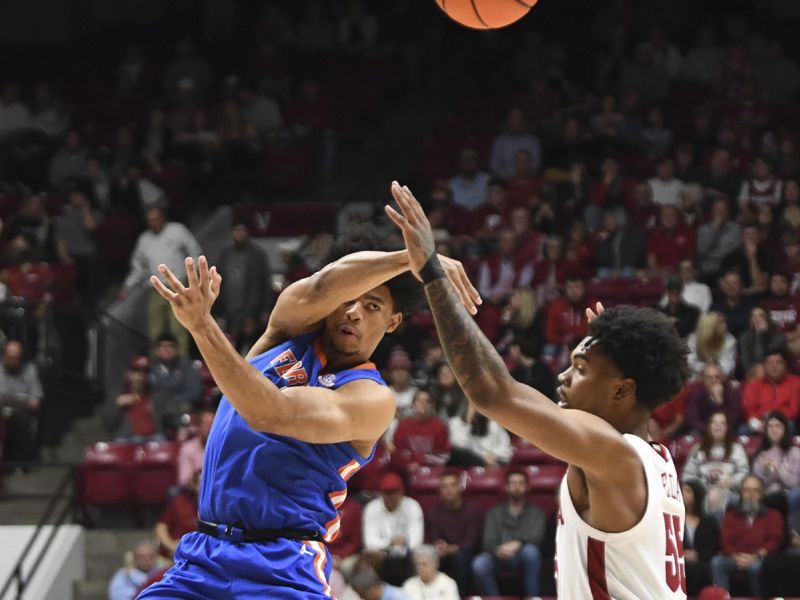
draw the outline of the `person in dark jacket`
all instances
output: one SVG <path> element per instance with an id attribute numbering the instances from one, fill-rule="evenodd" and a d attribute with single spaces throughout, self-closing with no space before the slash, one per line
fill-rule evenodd
<path id="1" fill-rule="evenodd" d="M 695 330 L 700 315 L 700 311 L 697 307 L 686 302 L 682 299 L 683 285 L 683 281 L 679 274 L 672 274 L 667 278 L 666 287 L 666 301 L 661 305 L 660 310 L 669 317 L 674 319 L 675 326 L 680 336 L 685 339 Z"/>
<path id="2" fill-rule="evenodd" d="M 739 336 L 739 363 L 747 380 L 763 376 L 763 363 L 767 355 L 783 348 L 786 343 L 786 335 L 770 320 L 769 315 L 763 307 L 755 307 L 751 310 L 749 327 Z"/>
<path id="3" fill-rule="evenodd" d="M 646 237 L 643 231 L 635 225 L 626 222 L 626 216 L 614 211 L 608 211 L 604 218 L 604 226 L 598 234 L 597 263 L 598 267 L 597 276 L 602 278 L 615 277 L 635 277 L 637 270 L 645 268 Z"/>
<path id="4" fill-rule="evenodd" d="M 720 531 L 718 521 L 712 516 L 707 514 L 705 510 L 706 489 L 698 479 L 689 479 L 683 483 L 682 492 L 686 513 L 685 529 L 683 538 L 684 542 L 684 552 L 687 582 L 687 592 L 689 596 L 696 596 L 704 586 L 710 585 L 710 562 L 712 558 L 720 549 Z"/>

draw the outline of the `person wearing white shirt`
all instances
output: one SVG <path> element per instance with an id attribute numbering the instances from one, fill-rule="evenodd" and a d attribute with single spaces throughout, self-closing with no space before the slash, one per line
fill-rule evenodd
<path id="1" fill-rule="evenodd" d="M 509 434 L 497 423 L 476 412 L 473 405 L 469 404 L 466 409 L 466 414 L 462 416 L 454 416 L 448 420 L 451 444 L 454 449 L 452 461 L 462 460 L 462 466 L 492 466 L 509 463 L 512 453 L 512 449 Z"/>
<path id="2" fill-rule="evenodd" d="M 131 269 L 119 293 L 120 299 L 125 299 L 133 288 L 143 285 L 148 285 L 149 276 L 159 274 L 158 266 L 163 263 L 174 273 L 185 272 L 184 261 L 187 257 L 192 257 L 196 262 L 202 250 L 198 242 L 186 226 L 175 222 L 167 222 L 166 212 L 161 206 L 154 206 L 147 209 L 145 215 L 148 229 L 139 235 L 130 260 Z M 150 339 L 155 340 L 163 331 L 171 331 L 178 339 L 183 356 L 189 355 L 189 335 L 187 330 L 181 326 L 175 318 L 168 302 L 164 301 L 154 289 L 150 289 L 148 323 Z"/>
<path id="3" fill-rule="evenodd" d="M 697 271 L 693 261 L 689 260 L 684 260 L 679 263 L 679 271 L 684 284 L 682 295 L 682 299 L 687 303 L 695 306 L 700 309 L 702 315 L 708 312 L 712 303 L 712 294 L 708 285 L 696 281 Z"/>
<path id="4" fill-rule="evenodd" d="M 663 158 L 658 164 L 656 172 L 657 176 L 647 180 L 652 190 L 653 204 L 660 205 L 672 204 L 676 206 L 681 206 L 681 192 L 683 188 L 683 182 L 674 176 L 674 161 L 670 158 Z"/>
<path id="5" fill-rule="evenodd" d="M 459 156 L 459 173 L 448 181 L 448 186 L 452 193 L 453 202 L 458 205 L 469 210 L 473 210 L 484 204 L 488 198 L 490 174 L 479 170 L 477 151 L 470 149 L 463 149 Z"/>
<path id="6" fill-rule="evenodd" d="M 413 559 L 416 576 L 409 578 L 403 585 L 402 589 L 409 596 L 410 600 L 459 600 L 460 596 L 456 582 L 451 578 L 438 570 L 439 560 L 436 549 L 430 545 L 422 545 L 413 552 Z"/>
<path id="7" fill-rule="evenodd" d="M 493 143 L 490 156 L 490 165 L 493 173 L 505 180 L 510 179 L 514 174 L 514 165 L 517 152 L 524 150 L 528 152 L 531 158 L 531 165 L 534 173 L 539 170 L 541 163 L 541 145 L 538 138 L 528 131 L 528 127 L 522 110 L 518 108 L 512 108 L 508 114 L 505 131 L 496 137 Z"/>

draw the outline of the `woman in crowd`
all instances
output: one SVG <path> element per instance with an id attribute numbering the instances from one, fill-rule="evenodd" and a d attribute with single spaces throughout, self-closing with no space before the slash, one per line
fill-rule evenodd
<path id="1" fill-rule="evenodd" d="M 764 483 L 767 504 L 785 508 L 787 499 L 790 511 L 800 511 L 800 448 L 792 445 L 790 428 L 786 417 L 779 411 L 767 413 L 765 432 L 761 448 L 753 463 L 753 471 Z"/>
<path id="2" fill-rule="evenodd" d="M 747 380 L 753 379 L 763 376 L 763 362 L 767 355 L 783 347 L 786 342 L 786 337 L 770 319 L 764 308 L 756 307 L 751 311 L 749 328 L 741 334 L 739 341 L 739 359 L 742 370 Z"/>
<path id="3" fill-rule="evenodd" d="M 705 509 L 706 489 L 698 479 L 689 479 L 683 483 L 682 494 L 686 512 L 685 529 L 683 538 L 687 586 L 687 592 L 689 596 L 696 596 L 702 588 L 711 583 L 709 566 L 712 558 L 720 550 L 720 527 L 718 521 L 713 517 L 707 514 Z"/>
<path id="4" fill-rule="evenodd" d="M 735 337 L 728 332 L 727 325 L 724 317 L 721 313 L 712 311 L 702 316 L 699 320 L 695 332 L 691 334 L 687 340 L 687 345 L 689 349 L 688 364 L 694 377 L 701 375 L 706 363 L 712 361 L 719 364 L 726 377 L 732 376 L 736 365 L 737 350 Z"/>
<path id="5" fill-rule="evenodd" d="M 450 439 L 452 447 L 450 465 L 466 467 L 475 466 L 493 466 L 506 463 L 511 459 L 512 451 L 509 434 L 499 425 L 477 412 L 472 404 L 466 404 L 466 410 L 461 415 L 452 417 L 449 421 Z"/>

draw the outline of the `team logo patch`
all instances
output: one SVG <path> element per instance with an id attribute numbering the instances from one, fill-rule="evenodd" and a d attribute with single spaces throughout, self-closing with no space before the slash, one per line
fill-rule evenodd
<path id="1" fill-rule="evenodd" d="M 333 387 L 336 381 L 336 375 L 331 373 L 318 376 L 318 383 L 324 387 Z"/>

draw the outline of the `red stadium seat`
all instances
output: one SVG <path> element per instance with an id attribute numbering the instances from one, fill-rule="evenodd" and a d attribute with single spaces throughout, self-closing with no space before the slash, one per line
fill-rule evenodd
<path id="1" fill-rule="evenodd" d="M 762 437 L 760 434 L 748 435 L 740 435 L 738 438 L 739 443 L 744 447 L 748 457 L 751 461 L 758 452 L 762 442 Z"/>
<path id="2" fill-rule="evenodd" d="M 385 472 L 387 471 L 390 460 L 390 455 L 383 444 L 379 443 L 376 449 L 373 459 L 364 467 L 358 471 L 348 482 L 348 487 L 352 490 L 357 490 L 365 492 L 378 492 L 380 487 L 380 481 Z"/>
<path id="3" fill-rule="evenodd" d="M 98 442 L 86 450 L 80 469 L 81 477 L 80 493 L 83 502 L 87 504 L 110 505 L 129 502 L 132 498 L 131 476 L 134 464 L 134 454 L 137 446 L 130 444 L 122 444 L 102 442 Z"/>
<path id="4" fill-rule="evenodd" d="M 675 463 L 677 472 L 680 472 L 688 457 L 693 447 L 700 442 L 700 437 L 693 435 L 683 435 L 676 439 L 669 449 Z"/>
<path id="5" fill-rule="evenodd" d="M 165 501 L 167 490 L 177 483 L 177 459 L 179 444 L 175 442 L 150 442 L 137 448 L 134 456 L 135 466 L 133 473 L 133 491 L 135 499 L 139 502 L 147 504 L 158 504 Z"/>
<path id="6" fill-rule="evenodd" d="M 552 494 L 557 490 L 568 467 L 563 463 L 551 465 L 532 465 L 527 467 L 530 479 L 530 488 L 532 493 L 543 494 L 548 493 Z"/>
<path id="7" fill-rule="evenodd" d="M 519 438 L 512 443 L 513 451 L 513 455 L 511 461 L 511 465 L 532 465 L 561 464 L 559 460 L 535 446 L 526 440 Z"/>
<path id="8" fill-rule="evenodd" d="M 505 498 L 503 491 L 505 483 L 506 469 L 503 467 L 473 467 L 466 472 L 466 483 L 465 494 L 481 507 L 482 511 L 487 511 Z"/>
<path id="9" fill-rule="evenodd" d="M 439 483 L 441 476 L 445 471 L 445 466 L 423 466 L 416 470 L 408 479 L 408 493 L 412 496 L 431 494 L 439 495 Z"/>

